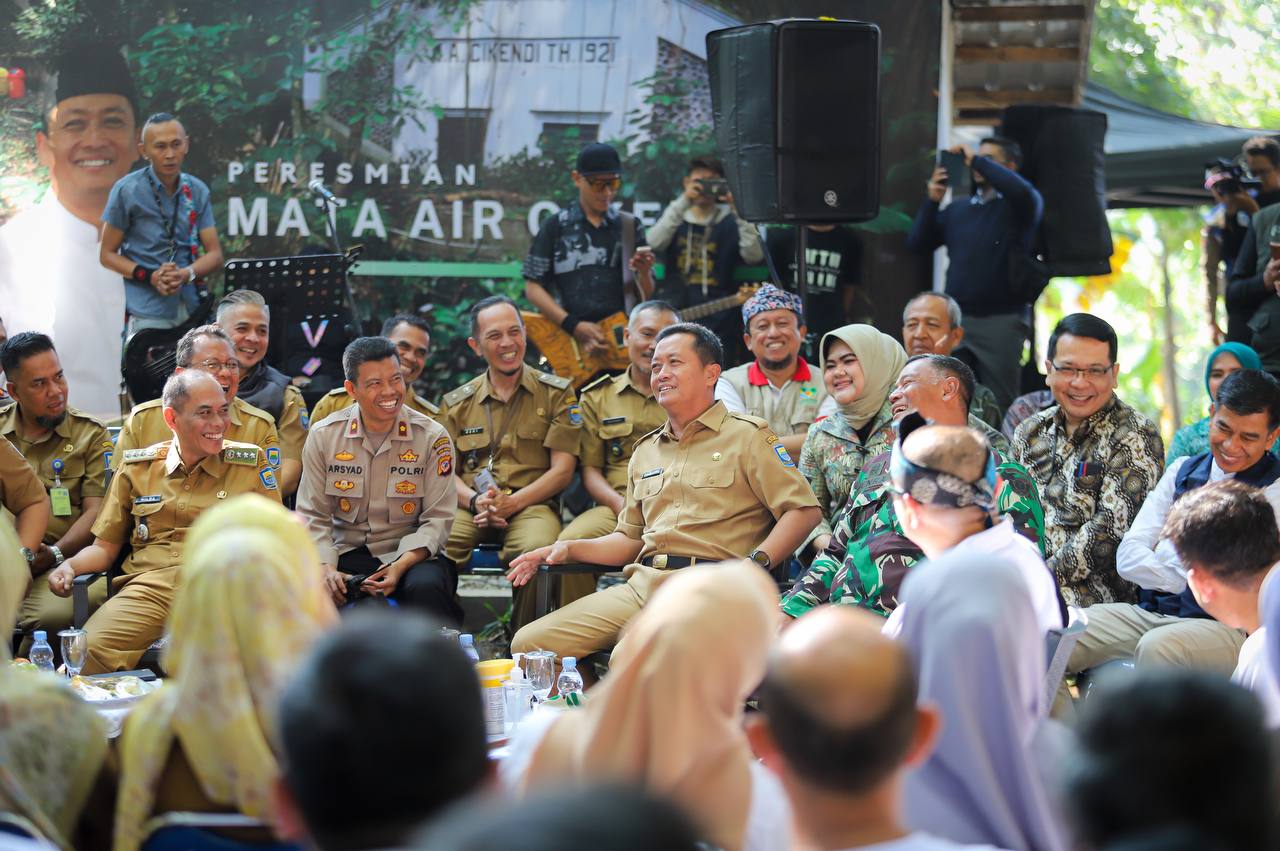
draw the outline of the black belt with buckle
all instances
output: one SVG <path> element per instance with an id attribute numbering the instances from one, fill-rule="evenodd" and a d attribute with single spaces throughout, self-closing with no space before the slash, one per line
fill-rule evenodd
<path id="1" fill-rule="evenodd" d="M 707 561 L 707 559 L 699 559 L 695 557 L 686 557 L 663 554 L 655 554 L 641 560 L 641 564 L 659 569 L 679 569 L 691 566 L 699 561 Z"/>

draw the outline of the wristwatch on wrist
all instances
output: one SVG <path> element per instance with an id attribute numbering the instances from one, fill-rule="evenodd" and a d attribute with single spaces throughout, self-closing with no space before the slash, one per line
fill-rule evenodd
<path id="1" fill-rule="evenodd" d="M 49 545 L 49 549 L 52 553 L 54 557 L 54 567 L 60 566 L 65 560 L 65 558 L 59 547 L 55 545 Z"/>
<path id="2" fill-rule="evenodd" d="M 757 549 L 749 554 L 748 558 L 756 563 L 766 570 L 771 568 L 772 561 L 770 556 L 764 550 Z"/>
<path id="3" fill-rule="evenodd" d="M 196 279 L 197 276 L 193 266 L 187 268 L 189 269 L 188 283 L 193 283 Z"/>
<path id="4" fill-rule="evenodd" d="M 19 550 L 25 559 L 28 566 L 34 563 L 35 554 L 31 548 L 22 545 Z"/>

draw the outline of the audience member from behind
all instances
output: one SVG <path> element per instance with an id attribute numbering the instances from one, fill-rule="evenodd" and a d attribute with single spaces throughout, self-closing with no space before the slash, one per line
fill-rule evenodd
<path id="1" fill-rule="evenodd" d="M 1048 569 L 1038 547 L 1016 530 L 1012 519 L 1004 518 L 997 524 L 993 522 L 998 482 L 995 458 L 982 434 L 963 426 L 929 425 L 916 413 L 902 419 L 891 462 L 894 509 L 904 534 L 921 548 L 925 556 L 932 560 L 950 552 L 1005 559 L 1017 567 L 1026 582 L 1042 633 L 1063 628 L 1067 616 L 1052 573 Z M 896 635 L 900 629 L 906 606 L 897 607 L 884 627 L 887 634 Z"/>
<path id="2" fill-rule="evenodd" d="M 142 844 L 144 824 L 153 816 L 172 811 L 238 812 L 272 824 L 276 816 L 272 787 L 278 772 L 279 745 L 271 720 L 282 686 L 315 639 L 337 619 L 317 556 L 303 526 L 281 505 L 255 495 L 244 495 L 208 511 L 193 525 L 168 627 L 170 642 L 164 664 L 170 680 L 129 714 L 120 743 L 121 781 L 115 828 L 115 851 L 134 851 Z"/>
<path id="3" fill-rule="evenodd" d="M 436 622 L 415 612 L 366 609 L 344 619 L 340 626 L 318 641 L 285 690 L 279 705 L 278 726 L 283 754 L 282 776 L 276 786 L 277 832 L 282 839 L 324 851 L 358 851 L 402 846 L 425 823 L 482 788 L 490 777 L 481 693 L 473 667 L 457 643 L 442 635 Z"/>
<path id="4" fill-rule="evenodd" d="M 1166 466 L 1170 466 L 1177 458 L 1199 454 L 1209 449 L 1209 432 L 1212 410 L 1216 403 L 1218 390 L 1224 379 L 1232 373 L 1241 369 L 1261 370 L 1261 360 L 1252 348 L 1242 343 L 1224 343 L 1216 347 L 1208 356 L 1205 368 L 1205 385 L 1208 392 L 1210 415 L 1177 430 L 1169 444 L 1166 457 Z"/>
<path id="5" fill-rule="evenodd" d="M 1258 702 L 1244 690 L 1213 675 L 1185 670 L 1163 669 L 1142 672 L 1119 683 L 1086 704 L 1078 728 L 1078 747 L 1064 765 L 1065 798 L 1079 840 L 1088 847 L 1106 848 L 1162 830 L 1198 832 L 1207 842 L 1195 847 L 1239 851 L 1258 851 L 1275 847 L 1276 788 L 1271 765 L 1271 748 Z"/>
<path id="6" fill-rule="evenodd" d="M 560 851 L 569 843 L 572 847 L 604 851 L 703 851 L 691 821 L 675 804 L 639 789 L 622 786 L 593 787 L 535 793 L 521 801 L 485 800 L 456 808 L 412 842 L 410 847 L 433 851 Z"/>
<path id="7" fill-rule="evenodd" d="M 558 784 L 586 784 L 603 781 L 635 782 L 682 804 L 698 824 L 703 839 L 725 850 L 789 848 L 790 809 L 777 780 L 753 758 L 742 726 L 743 705 L 763 676 L 768 647 L 776 625 L 776 589 L 757 564 L 744 560 L 681 570 L 662 585 L 630 625 L 612 654 L 609 676 L 595 689 L 581 711 L 543 714 L 541 722 L 524 726 L 500 772 L 506 784 L 525 793 Z"/>
<path id="8" fill-rule="evenodd" d="M 104 847 L 105 843 L 93 844 L 91 835 L 109 830 L 106 823 L 82 823 L 82 814 L 96 809 L 85 804 L 102 793 L 100 771 L 108 752 L 105 723 L 89 706 L 57 679 L 10 665 L 8 640 L 0 648 L 0 812 L 25 819 L 50 842 L 66 851 L 75 848 Z M 0 516 L 0 632 L 8 636 L 16 622 L 29 575 L 19 549 L 18 538 L 9 519 Z M 78 827 L 87 832 L 78 836 Z"/>
<path id="9" fill-rule="evenodd" d="M 1187 583 L 1201 607 L 1222 625 L 1247 633 L 1231 680 L 1253 692 L 1262 704 L 1270 727 L 1280 726 L 1280 694 L 1265 653 L 1267 628 L 1261 619 L 1260 600 L 1263 584 L 1280 558 L 1280 538 L 1273 506 L 1260 491 L 1239 481 L 1220 481 L 1196 490 L 1174 504 L 1164 528 L 1187 569 Z"/>
<path id="10" fill-rule="evenodd" d="M 1043 691 L 1046 667 L 1045 643 L 1026 584 L 1019 571 L 1006 559 L 970 553 L 953 553 L 919 566 L 906 581 L 902 606 L 906 607 L 900 639 L 914 657 L 918 670 L 920 702 L 938 706 L 944 719 L 937 747 L 922 767 L 908 776 L 905 784 L 906 824 L 913 829 L 926 830 L 957 842 L 987 842 L 1004 848 L 1061 851 L 1068 846 L 1043 770 L 1057 764 L 1065 750 L 1055 738 L 1059 731 L 1049 726 Z"/>
<path id="11" fill-rule="evenodd" d="M 823 511 L 823 520 L 810 535 L 806 545 L 815 555 L 823 552 L 830 543 L 833 523 L 850 496 L 864 460 L 889 449 L 894 438 L 891 408 L 888 397 L 906 360 L 905 352 L 896 340 L 870 326 L 856 324 L 838 328 L 821 339 L 823 379 L 830 398 L 835 400 L 838 410 L 810 426 L 799 458 L 799 469 L 811 486 Z"/>
<path id="12" fill-rule="evenodd" d="M 785 632 L 771 655 L 765 681 L 758 692 L 763 715 L 747 728 L 755 751 L 781 780 L 794 809 L 796 828 L 807 848 L 829 851 L 858 848 L 867 851 L 944 851 L 962 847 L 921 831 L 909 833 L 901 820 L 904 775 L 926 758 L 942 723 L 935 707 L 917 704 L 916 672 L 905 649 L 880 634 L 881 620 L 848 607 L 826 607 L 806 615 Z"/>
<path id="13" fill-rule="evenodd" d="M 1117 397 L 1117 334 L 1107 322 L 1091 314 L 1075 313 L 1060 319 L 1049 340 L 1045 365 L 1056 405 L 1024 421 L 1017 430 L 1012 452 L 1033 476 L 1045 503 L 1047 562 L 1055 573 L 1067 603 L 1081 607 L 1097 603 L 1133 601 L 1137 590 L 1115 570 L 1116 549 L 1144 500 L 1163 473 L 1163 444 L 1156 425 Z"/>
<path id="14" fill-rule="evenodd" d="M 961 307 L 951 296 L 941 292 L 927 291 L 918 295 L 908 302 L 903 311 L 903 343 L 909 356 L 932 354 L 950 356 L 964 339 Z M 991 390 L 983 384 L 976 382 L 970 411 L 993 429 L 1001 426 L 1002 410 Z"/>

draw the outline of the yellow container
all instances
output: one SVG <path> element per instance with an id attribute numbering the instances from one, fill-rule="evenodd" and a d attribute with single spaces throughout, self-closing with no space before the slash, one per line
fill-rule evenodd
<path id="1" fill-rule="evenodd" d="M 502 684 L 516 663 L 510 659 L 496 659 L 479 662 L 474 665 L 481 683 L 487 735 L 492 738 L 505 736 L 505 697 Z"/>

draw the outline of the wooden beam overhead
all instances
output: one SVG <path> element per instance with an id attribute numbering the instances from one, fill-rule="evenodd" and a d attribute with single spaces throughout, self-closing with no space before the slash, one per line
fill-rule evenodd
<path id="1" fill-rule="evenodd" d="M 953 104 L 956 109 L 992 109 L 1017 104 L 1035 103 L 1073 105 L 1076 99 L 1074 90 L 1069 89 L 1044 89 L 1037 91 L 1022 89 L 988 91 L 984 89 L 961 89 L 954 91 Z"/>
<path id="2" fill-rule="evenodd" d="M 1029 4 L 953 6 L 953 20 L 957 22 L 996 22 L 1019 21 L 1073 20 L 1086 20 L 1088 10 L 1084 4 Z"/>
<path id="3" fill-rule="evenodd" d="M 1080 58 L 1080 50 L 1079 46 L 1055 47 L 964 45 L 955 46 L 956 62 L 977 63 L 998 63 L 1077 62 Z"/>

